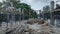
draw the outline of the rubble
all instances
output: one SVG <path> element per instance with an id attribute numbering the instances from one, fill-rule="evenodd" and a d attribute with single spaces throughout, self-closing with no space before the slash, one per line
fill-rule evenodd
<path id="1" fill-rule="evenodd" d="M 27 20 L 27 22 L 25 22 L 25 25 L 21 25 L 25 27 L 22 27 L 23 29 L 19 31 L 19 34 L 57 34 L 54 29 L 54 25 L 53 27 L 52 25 L 48 23 L 49 22 L 44 20 L 40 19 L 42 20 L 38 19 L 29 19 L 31 20 Z"/>
<path id="2" fill-rule="evenodd" d="M 30 20 L 23 21 L 19 24 L 17 29 L 14 29 L 16 30 L 12 32 L 12 34 L 60 34 L 60 29 L 55 27 L 48 23 L 49 22 L 42 19 L 28 19 Z M 7 32 L 8 34 L 10 32 L 11 33 L 11 31 Z"/>
<path id="3" fill-rule="evenodd" d="M 27 33 L 28 31 L 28 34 L 51 34 L 53 32 L 52 28 L 53 28 L 47 21 L 43 20 L 35 19 L 30 19 L 32 20 L 28 20 L 26 24 L 28 27 L 26 31 L 26 28 L 24 32 Z"/>
<path id="4" fill-rule="evenodd" d="M 29 21 L 28 19 L 27 24 L 35 24 L 33 23 L 44 24 L 45 22 L 45 20 L 33 19 L 30 20 Z"/>

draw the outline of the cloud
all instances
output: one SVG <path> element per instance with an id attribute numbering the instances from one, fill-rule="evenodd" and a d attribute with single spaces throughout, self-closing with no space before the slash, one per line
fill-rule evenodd
<path id="1" fill-rule="evenodd" d="M 1 0 L 0 0 L 1 3 L 3 1 Z"/>
<path id="2" fill-rule="evenodd" d="M 56 3 L 56 1 L 60 2 L 60 0 L 32 0 L 35 2 L 43 2 L 48 3 L 52 1 L 55 1 Z"/>
<path id="3" fill-rule="evenodd" d="M 34 0 L 34 2 L 50 2 L 52 0 Z"/>
<path id="4" fill-rule="evenodd" d="M 50 3 L 49 1 L 48 3 L 43 1 L 44 0 L 21 0 L 21 2 L 26 3 L 32 6 L 30 7 L 36 10 L 42 9 L 43 7 L 44 6 Z M 45 1 L 46 1 L 47 0 L 45 0 Z"/>
<path id="5" fill-rule="evenodd" d="M 30 7 L 36 10 L 42 9 L 44 6 L 49 5 L 51 4 L 49 3 L 53 0 L 21 0 L 21 2 L 26 3 L 32 6 Z M 60 1 L 60 0 L 54 0 L 56 3 L 56 1 Z"/>
<path id="6" fill-rule="evenodd" d="M 27 0 L 28 2 L 32 2 L 32 0 Z"/>

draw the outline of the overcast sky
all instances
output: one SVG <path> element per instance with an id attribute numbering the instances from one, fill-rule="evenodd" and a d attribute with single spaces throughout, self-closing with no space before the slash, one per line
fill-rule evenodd
<path id="1" fill-rule="evenodd" d="M 39 10 L 43 8 L 43 6 L 48 5 L 51 3 L 49 2 L 50 0 L 49 1 L 47 0 L 43 1 L 45 0 L 21 0 L 21 2 L 26 3 L 32 6 L 30 7 L 33 8 L 35 10 Z"/>
<path id="2" fill-rule="evenodd" d="M 47 5 L 50 5 L 50 3 L 52 0 L 21 0 L 21 2 L 26 3 L 32 6 L 30 7 L 33 8 L 35 10 L 40 10 L 41 8 L 41 11 L 43 7 Z M 58 0 L 54 0 L 56 2 Z"/>
<path id="3" fill-rule="evenodd" d="M 40 10 L 41 8 L 41 11 L 43 7 L 47 5 L 50 5 L 51 0 L 21 0 L 22 3 L 26 3 L 30 5 L 32 9 L 33 8 L 35 10 Z M 53 0 L 56 1 L 58 0 Z M 0 0 L 1 1 L 3 0 Z"/>

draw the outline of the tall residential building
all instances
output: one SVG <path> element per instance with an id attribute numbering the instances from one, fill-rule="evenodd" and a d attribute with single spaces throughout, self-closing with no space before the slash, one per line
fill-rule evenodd
<path id="1" fill-rule="evenodd" d="M 39 10 L 39 18 L 43 17 L 42 16 L 42 12 L 43 11 Z"/>
<path id="2" fill-rule="evenodd" d="M 49 17 L 46 15 L 44 15 L 50 11 L 50 7 L 51 6 L 47 5 L 43 7 L 43 12 L 42 13 L 43 19 L 47 19 Z"/>
<path id="3" fill-rule="evenodd" d="M 55 25 L 54 20 L 54 14 L 52 13 L 51 12 L 53 12 L 54 8 L 54 1 L 51 1 L 51 8 L 50 6 L 51 10 L 49 11 L 51 11 L 50 14 L 50 23 L 51 25 Z"/>
<path id="4" fill-rule="evenodd" d="M 43 11 L 45 11 L 45 7 L 43 7 Z"/>
<path id="5" fill-rule="evenodd" d="M 54 8 L 54 1 L 51 1 L 51 10 L 55 9 Z"/>
<path id="6" fill-rule="evenodd" d="M 45 13 L 46 13 L 50 11 L 50 8 L 48 4 L 47 6 L 43 7 L 44 14 Z"/>
<path id="7" fill-rule="evenodd" d="M 60 9 L 60 5 L 58 4 L 56 4 L 56 9 Z"/>

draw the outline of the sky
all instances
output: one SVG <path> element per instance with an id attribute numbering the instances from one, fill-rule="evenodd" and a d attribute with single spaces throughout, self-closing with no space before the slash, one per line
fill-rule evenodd
<path id="1" fill-rule="evenodd" d="M 22 3 L 26 3 L 31 6 L 32 9 L 37 10 L 43 10 L 43 6 L 44 7 L 47 5 L 51 6 L 50 5 L 51 1 L 54 1 L 55 3 L 55 8 L 57 3 L 56 1 L 59 1 L 60 3 L 60 0 L 21 0 Z M 39 11 L 35 11 L 37 12 L 38 15 L 39 13 Z"/>
<path id="2" fill-rule="evenodd" d="M 58 0 L 21 0 L 22 3 L 26 3 L 30 5 L 32 9 L 36 10 L 40 10 L 41 9 L 42 10 L 44 6 L 49 5 L 50 7 L 50 2 L 53 1 L 55 1 L 57 3 L 56 1 L 60 1 Z"/>
<path id="3" fill-rule="evenodd" d="M 50 5 L 50 3 L 52 0 L 21 0 L 21 3 L 25 3 L 31 6 L 32 9 L 34 9 L 34 10 L 40 10 L 41 9 L 42 10 L 44 6 L 46 6 L 46 5 Z M 57 1 L 57 0 L 53 0 L 53 1 Z M 2 0 L 0 0 L 1 2 Z M 59 1 L 59 0 L 58 1 Z"/>
<path id="4" fill-rule="evenodd" d="M 42 9 L 43 6 L 48 5 L 49 5 L 50 2 L 47 0 L 43 1 L 45 0 L 21 0 L 22 3 L 26 3 L 32 6 L 30 7 L 35 10 L 39 10 Z M 47 3 L 47 1 L 48 1 L 48 2 Z"/>
<path id="5" fill-rule="evenodd" d="M 0 0 L 1 3 L 3 1 L 1 0 Z"/>

